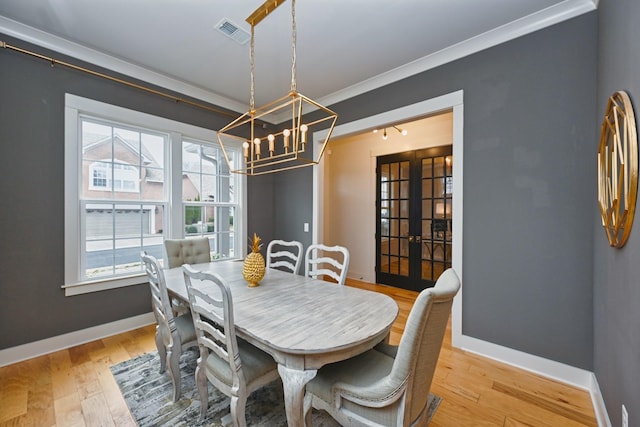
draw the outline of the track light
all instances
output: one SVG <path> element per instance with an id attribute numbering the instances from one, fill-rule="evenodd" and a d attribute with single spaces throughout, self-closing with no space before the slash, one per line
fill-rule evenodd
<path id="1" fill-rule="evenodd" d="M 408 132 L 407 131 L 406 129 L 402 129 L 397 127 L 398 126 L 393 126 L 393 128 L 397 130 L 397 131 L 402 134 L 400 135 L 406 136 Z"/>
<path id="2" fill-rule="evenodd" d="M 402 129 L 394 125 L 390 126 L 397 131 L 402 135 L 404 136 L 408 134 L 407 130 L 406 129 Z M 387 128 L 383 128 L 383 134 L 382 138 L 383 140 L 387 140 L 388 139 Z M 373 132 L 376 133 L 378 132 L 378 129 L 374 129 Z"/>

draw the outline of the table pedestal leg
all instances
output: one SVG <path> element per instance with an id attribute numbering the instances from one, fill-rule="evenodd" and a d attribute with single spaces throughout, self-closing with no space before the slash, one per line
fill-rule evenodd
<path id="1" fill-rule="evenodd" d="M 288 427 L 299 427 L 304 425 L 304 406 L 303 404 L 306 384 L 315 377 L 317 370 L 302 370 L 292 369 L 279 364 L 278 371 L 283 383 L 285 408 L 286 412 Z"/>

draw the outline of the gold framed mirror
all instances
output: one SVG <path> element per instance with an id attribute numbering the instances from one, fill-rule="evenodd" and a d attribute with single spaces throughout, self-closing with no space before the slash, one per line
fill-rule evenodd
<path id="1" fill-rule="evenodd" d="M 610 245 L 617 248 L 623 247 L 627 241 L 631 232 L 635 212 L 638 183 L 638 145 L 634 112 L 630 98 L 625 91 L 617 91 L 609 97 L 605 115 L 602 123 L 601 134 L 598 152 L 598 203 L 601 214 L 603 226 Z"/>

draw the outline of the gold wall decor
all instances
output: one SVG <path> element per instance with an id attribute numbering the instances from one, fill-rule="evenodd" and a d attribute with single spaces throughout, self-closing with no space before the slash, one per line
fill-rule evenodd
<path id="1" fill-rule="evenodd" d="M 598 152 L 598 203 L 600 210 L 604 229 L 610 245 L 617 248 L 623 247 L 627 241 L 631 232 L 636 205 L 638 182 L 638 144 L 634 111 L 630 98 L 626 92 L 618 91 L 612 94 L 609 98 L 601 130 L 601 135 Z"/>

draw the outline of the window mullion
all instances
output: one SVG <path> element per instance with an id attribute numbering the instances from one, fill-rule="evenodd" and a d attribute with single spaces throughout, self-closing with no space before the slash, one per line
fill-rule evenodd
<path id="1" fill-rule="evenodd" d="M 167 174 L 170 178 L 167 187 L 169 204 L 168 215 L 168 232 L 165 237 L 175 239 L 182 238 L 183 220 L 182 187 L 182 134 L 177 132 L 171 132 L 169 138 L 169 142 L 167 166 Z"/>

